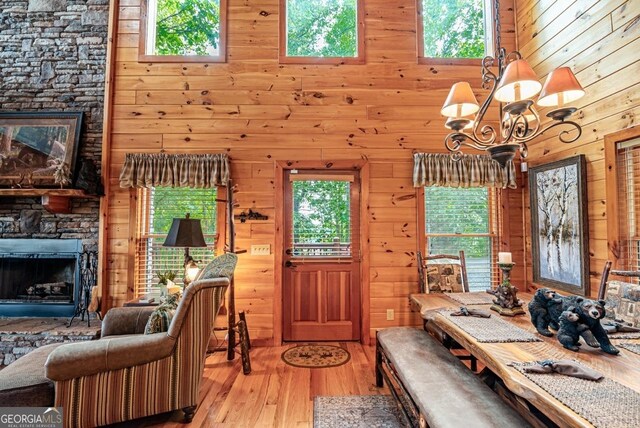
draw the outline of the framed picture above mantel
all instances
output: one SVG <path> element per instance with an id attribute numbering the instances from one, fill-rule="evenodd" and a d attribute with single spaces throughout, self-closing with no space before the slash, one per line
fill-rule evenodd
<path id="1" fill-rule="evenodd" d="M 72 182 L 75 169 L 83 116 L 83 112 L 0 112 L 0 186 L 18 188 L 41 187 L 68 187 Z"/>
<path id="2" fill-rule="evenodd" d="M 586 174 L 585 159 L 584 154 L 542 165 L 529 168 L 529 181 L 531 212 L 531 229 L 533 281 L 537 284 L 566 291 L 573 294 L 589 295 L 589 263 L 588 240 Z"/>

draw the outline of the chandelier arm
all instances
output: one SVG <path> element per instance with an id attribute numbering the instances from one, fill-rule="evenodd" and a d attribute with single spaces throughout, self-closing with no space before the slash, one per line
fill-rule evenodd
<path id="1" fill-rule="evenodd" d="M 547 131 L 555 127 L 565 125 L 569 125 L 575 129 L 564 130 L 558 134 L 560 141 L 564 143 L 572 143 L 576 141 L 581 137 L 582 133 L 582 129 L 580 125 L 573 121 L 557 121 L 541 130 L 535 134 L 531 134 L 530 138 L 527 138 L 526 141 L 529 141 L 543 134 Z M 574 130 L 578 131 L 577 132 L 576 136 L 571 138 L 566 138 L 564 137 Z"/>
<path id="2" fill-rule="evenodd" d="M 476 139 L 474 135 L 461 132 L 452 132 L 445 137 L 445 145 L 448 150 L 453 152 L 460 151 L 462 146 L 471 147 L 483 151 L 492 146 L 492 143 L 487 143 L 481 140 Z"/>

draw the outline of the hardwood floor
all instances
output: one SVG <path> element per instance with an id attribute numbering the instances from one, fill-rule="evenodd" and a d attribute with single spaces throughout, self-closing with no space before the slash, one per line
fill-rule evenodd
<path id="1" fill-rule="evenodd" d="M 375 359 L 375 347 L 349 342 L 336 344 L 348 350 L 352 357 L 347 363 L 339 367 L 320 369 L 307 369 L 292 367 L 282 361 L 280 354 L 291 346 L 253 348 L 251 352 L 252 374 L 243 376 L 239 357 L 231 362 L 226 362 L 226 354 L 217 353 L 207 358 L 201 390 L 201 401 L 190 427 L 311 427 L 313 423 L 313 400 L 314 396 L 367 395 L 390 394 L 386 388 L 376 388 L 374 371 Z M 182 412 L 174 412 L 121 424 L 117 427 L 187 427 L 182 422 Z"/>

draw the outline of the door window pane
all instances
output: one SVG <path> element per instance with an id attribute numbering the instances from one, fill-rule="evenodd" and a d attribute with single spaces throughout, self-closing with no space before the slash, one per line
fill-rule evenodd
<path id="1" fill-rule="evenodd" d="M 293 206 L 292 255 L 308 257 L 349 257 L 351 253 L 350 185 L 349 181 L 292 181 L 293 194 L 292 208 Z"/>

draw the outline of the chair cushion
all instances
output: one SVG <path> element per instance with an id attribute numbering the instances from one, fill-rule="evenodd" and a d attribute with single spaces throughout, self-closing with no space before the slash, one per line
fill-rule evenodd
<path id="1" fill-rule="evenodd" d="M 163 332 L 167 332 L 172 319 L 178 306 L 179 298 L 179 294 L 170 294 L 166 296 L 166 301 L 158 306 L 150 315 L 144 330 L 144 334 L 151 334 Z"/>
<path id="2" fill-rule="evenodd" d="M 398 376 L 413 399 L 430 428 L 456 428 L 470 426 L 477 428 L 505 428 L 518 427 L 522 428 L 530 426 L 515 411 L 506 404 L 484 383 L 451 353 L 425 331 L 409 327 L 399 327 L 382 330 L 377 333 L 378 340 L 395 369 Z"/>
<path id="3" fill-rule="evenodd" d="M 426 265 L 427 285 L 427 292 L 430 293 L 455 292 L 464 292 L 463 280 L 462 279 L 461 267 L 459 264 L 449 263 L 430 263 Z"/>
<path id="4" fill-rule="evenodd" d="M 620 322 L 623 322 L 629 325 L 640 328 L 640 285 L 614 280 L 607 282 L 606 295 L 605 294 L 606 305 L 606 318 L 613 319 Z"/>
<path id="5" fill-rule="evenodd" d="M 20 358 L 10 365 L 0 371 L 0 402 L 2 406 L 11 407 L 49 407 L 54 405 L 54 383 L 45 376 L 45 363 L 50 353 L 63 343 L 57 344 L 47 345 L 36 349 Z"/>
<path id="6" fill-rule="evenodd" d="M 203 280 L 223 277 L 230 278 L 232 277 L 237 263 L 237 255 L 230 253 L 226 253 L 216 257 L 208 264 L 204 267 L 195 280 Z"/>

